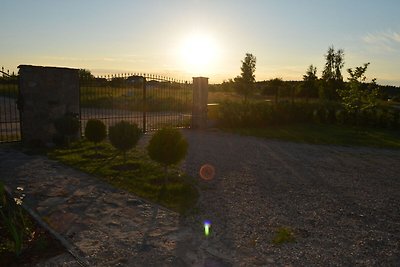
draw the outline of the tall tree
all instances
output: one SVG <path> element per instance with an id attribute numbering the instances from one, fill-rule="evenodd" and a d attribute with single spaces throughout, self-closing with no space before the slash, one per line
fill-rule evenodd
<path id="1" fill-rule="evenodd" d="M 340 96 L 343 104 L 346 110 L 357 115 L 361 111 L 374 108 L 376 107 L 378 98 L 378 87 L 375 81 L 377 79 L 372 79 L 372 82 L 367 86 L 363 86 L 366 79 L 365 73 L 370 63 L 365 63 L 363 66 L 357 67 L 354 70 L 350 68 L 347 70 L 350 76 L 348 79 L 349 81 L 346 87 L 337 91 Z"/>
<path id="2" fill-rule="evenodd" d="M 242 60 L 241 75 L 236 77 L 234 80 L 235 81 L 235 85 L 236 91 L 240 94 L 244 96 L 244 101 L 247 102 L 248 96 L 252 93 L 254 89 L 256 64 L 256 57 L 250 53 L 246 53 L 244 60 Z"/>
<path id="3" fill-rule="evenodd" d="M 280 94 L 279 92 L 283 86 L 284 84 L 283 79 L 281 78 L 273 78 L 275 79 L 271 79 L 269 82 L 270 87 L 274 90 L 275 94 L 275 104 L 279 103 L 278 102 L 279 94 Z"/>
<path id="4" fill-rule="evenodd" d="M 320 91 L 320 97 L 330 100 L 334 100 L 338 98 L 337 90 L 343 88 L 343 77 L 341 71 L 344 66 L 344 50 L 342 49 L 335 50 L 333 46 L 328 48 L 327 54 L 325 56 L 326 62 L 325 67 L 322 73 L 323 86 Z"/>
<path id="5" fill-rule="evenodd" d="M 316 74 L 318 69 L 311 64 L 308 68 L 305 75 L 303 75 L 303 82 L 301 90 L 301 95 L 306 97 L 307 99 L 310 97 L 318 97 L 318 91 L 317 82 L 318 78 Z"/>

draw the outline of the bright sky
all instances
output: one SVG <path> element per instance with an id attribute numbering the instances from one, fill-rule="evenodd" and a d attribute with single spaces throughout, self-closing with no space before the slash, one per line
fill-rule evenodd
<path id="1" fill-rule="evenodd" d="M 115 0 L 85 0 L 2 0 L 0 6 L 0 65 L 15 71 L 18 64 L 25 64 L 87 68 L 95 74 L 131 72 L 143 72 L 170 76 L 174 78 L 189 79 L 193 76 L 208 76 L 212 84 L 240 75 L 241 61 L 248 51 L 257 57 L 256 80 L 263 80 L 280 77 L 286 80 L 300 80 L 310 64 L 317 66 L 320 77 L 325 61 L 323 56 L 331 45 L 345 50 L 345 68 L 352 68 L 371 61 L 367 74 L 368 79 L 376 76 L 378 83 L 400 85 L 400 0 L 394 0 L 230 0 Z"/>

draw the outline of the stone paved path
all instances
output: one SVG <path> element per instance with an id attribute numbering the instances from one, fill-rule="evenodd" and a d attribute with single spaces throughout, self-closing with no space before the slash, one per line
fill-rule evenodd
<path id="1" fill-rule="evenodd" d="M 9 148 L 0 146 L 0 178 L 12 189 L 22 187 L 26 196 L 24 202 L 36 212 L 40 217 L 69 242 L 76 246 L 78 253 L 89 266 L 228 266 L 216 257 L 204 252 L 207 247 L 207 241 L 202 235 L 200 224 L 198 233 L 194 228 L 184 224 L 178 214 L 143 200 L 129 193 L 115 189 L 90 176 L 67 167 L 41 156 L 30 156 Z M 38 266 L 80 266 L 72 256 L 66 253 Z"/>

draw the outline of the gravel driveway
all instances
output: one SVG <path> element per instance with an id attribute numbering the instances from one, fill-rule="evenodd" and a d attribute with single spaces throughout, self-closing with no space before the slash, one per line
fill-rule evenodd
<path id="1" fill-rule="evenodd" d="M 199 179 L 202 194 L 197 213 L 188 218 L 188 222 L 201 227 L 200 222 L 206 219 L 211 220 L 213 232 L 207 244 L 215 255 L 236 266 L 400 266 L 400 151 L 368 148 L 357 148 L 301 144 L 260 139 L 216 132 L 183 131 L 190 144 L 188 157 L 181 167 L 190 174 Z M 294 231 L 295 242 L 275 245 L 271 242 L 280 227 L 288 227 Z M 199 178 L 199 169 L 204 164 L 210 164 L 215 167 L 216 175 L 211 181 L 204 181 Z"/>

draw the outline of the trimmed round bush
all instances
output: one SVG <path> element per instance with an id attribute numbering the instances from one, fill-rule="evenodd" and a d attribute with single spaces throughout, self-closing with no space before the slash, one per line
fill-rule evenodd
<path id="1" fill-rule="evenodd" d="M 102 141 L 106 138 L 106 126 L 101 120 L 95 119 L 90 119 L 89 121 L 88 119 L 85 129 L 85 137 L 90 141 L 94 143 L 98 143 Z"/>
<path id="2" fill-rule="evenodd" d="M 121 121 L 114 125 L 109 127 L 109 139 L 111 143 L 115 148 L 124 153 L 133 148 L 137 143 L 141 137 L 142 131 L 138 128 L 137 124 L 132 124 L 126 121 Z"/>
<path id="3" fill-rule="evenodd" d="M 164 128 L 159 130 L 155 133 L 151 139 L 147 148 L 148 153 L 151 159 L 155 161 L 164 165 L 172 165 L 177 164 L 184 159 L 187 153 L 188 146 L 187 142 L 179 130 L 174 128 Z"/>
<path id="4" fill-rule="evenodd" d="M 54 121 L 54 127 L 56 130 L 56 132 L 53 136 L 53 141 L 57 146 L 61 146 L 65 145 L 69 146 L 71 140 L 73 140 L 78 137 L 78 135 L 80 127 L 80 122 L 76 114 L 68 113 L 58 118 Z"/>
<path id="5" fill-rule="evenodd" d="M 71 136 L 77 134 L 80 126 L 80 123 L 78 118 L 72 114 L 65 114 L 65 115 L 55 120 L 54 125 L 54 126 L 56 130 L 60 135 L 67 136 Z"/>

